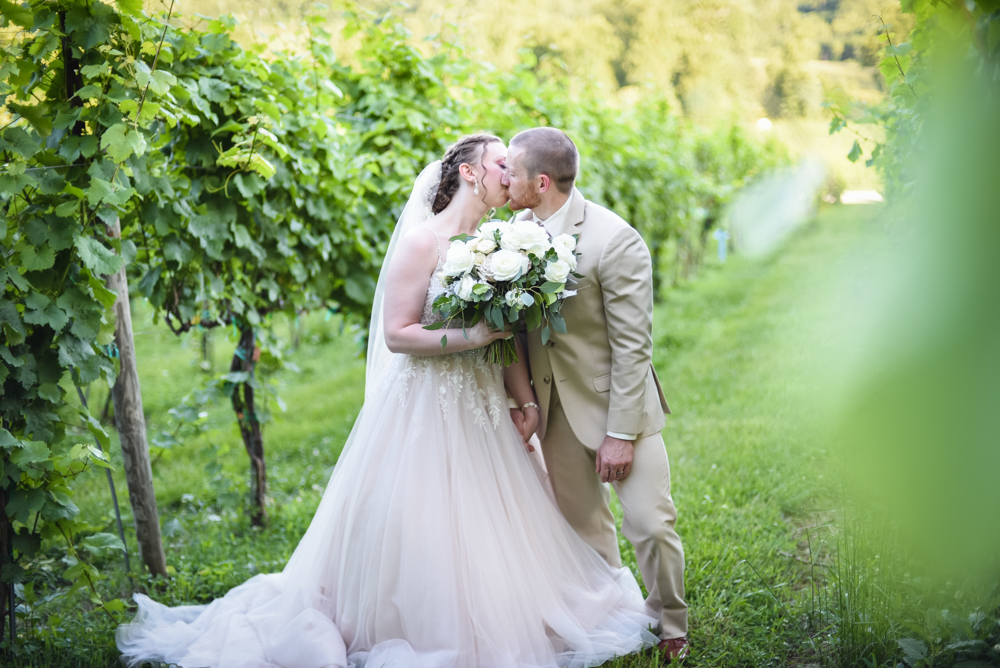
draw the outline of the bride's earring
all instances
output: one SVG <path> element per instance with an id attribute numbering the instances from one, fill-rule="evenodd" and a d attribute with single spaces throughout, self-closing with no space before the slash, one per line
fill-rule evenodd
<path id="1" fill-rule="evenodd" d="M 475 177 L 475 186 L 474 195 L 478 195 L 479 194 L 479 190 L 478 179 L 479 178 Z"/>

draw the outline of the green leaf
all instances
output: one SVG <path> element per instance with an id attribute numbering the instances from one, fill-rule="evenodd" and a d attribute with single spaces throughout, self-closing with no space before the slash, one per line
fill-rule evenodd
<path id="1" fill-rule="evenodd" d="M 541 287 L 541 291 L 547 294 L 560 292 L 565 287 L 565 283 L 558 283 L 549 281 L 544 283 Z"/>
<path id="2" fill-rule="evenodd" d="M 79 236 L 76 240 L 76 246 L 83 262 L 95 275 L 108 275 L 116 272 L 123 267 L 123 260 L 112 251 L 106 248 L 98 241 L 89 237 Z"/>
<path id="3" fill-rule="evenodd" d="M 100 144 L 101 148 L 107 150 L 109 156 L 117 163 L 123 162 L 134 153 L 137 157 L 145 153 L 146 143 L 144 136 L 139 132 L 130 128 L 122 122 L 110 127 L 102 136 Z"/>
<path id="4" fill-rule="evenodd" d="M 860 158 L 862 154 L 862 150 L 857 140 L 855 140 L 849 153 L 847 157 L 852 162 L 856 162 Z"/>
<path id="5" fill-rule="evenodd" d="M 422 327 L 427 330 L 437 330 L 442 329 L 445 325 L 445 321 L 439 321 Z"/>
<path id="6" fill-rule="evenodd" d="M 143 17 L 143 0 L 116 0 L 116 3 L 122 13 L 126 14 L 138 19 Z"/>
<path id="7" fill-rule="evenodd" d="M 96 557 L 103 557 L 114 551 L 124 552 L 126 548 L 118 536 L 107 533 L 98 533 L 87 537 L 80 542 L 80 546 L 86 549 Z"/>
<path id="8" fill-rule="evenodd" d="M 25 247 L 21 252 L 21 258 L 23 265 L 27 271 L 39 271 L 51 268 L 55 261 L 55 252 L 47 244 L 41 247 L 29 246 Z"/>
<path id="9" fill-rule="evenodd" d="M 37 392 L 39 396 L 53 403 L 60 403 L 62 396 L 59 387 L 54 384 L 48 383 L 46 384 L 39 385 Z"/>
<path id="10" fill-rule="evenodd" d="M 0 428 L 0 448 L 10 450 L 15 445 L 19 443 L 19 442 L 9 431 L 4 428 Z"/>
<path id="11" fill-rule="evenodd" d="M 0 150 L 9 150 L 19 155 L 23 158 L 28 159 L 40 150 L 41 144 L 22 128 L 14 126 L 15 127 L 9 127 L 0 134 Z"/>
<path id="12" fill-rule="evenodd" d="M 99 422 L 92 416 L 83 411 L 87 428 L 104 450 L 110 449 L 110 437 Z"/>
<path id="13" fill-rule="evenodd" d="M 57 332 L 61 331 L 69 321 L 69 316 L 46 296 L 38 292 L 31 292 L 25 300 L 26 309 L 24 315 L 24 321 L 35 325 L 47 325 Z"/>
<path id="14" fill-rule="evenodd" d="M 542 344 L 545 345 L 548 343 L 551 333 L 551 329 L 549 325 L 546 325 L 542 330 L 541 334 Z"/>
<path id="15" fill-rule="evenodd" d="M 536 302 L 533 296 L 526 292 L 523 292 L 520 297 L 521 302 L 526 306 L 531 306 Z"/>
<path id="16" fill-rule="evenodd" d="M 23 28 L 32 28 L 34 23 L 34 18 L 30 9 L 22 7 L 19 3 L 13 2 L 10 0 L 0 0 L 0 13 L 11 22 Z"/>
<path id="17" fill-rule="evenodd" d="M 447 335 L 443 335 L 440 341 L 442 352 L 446 350 L 448 339 L 447 340 Z"/>
<path id="18" fill-rule="evenodd" d="M 561 315 L 557 314 L 552 314 L 550 319 L 553 329 L 558 333 L 562 334 L 566 334 L 567 330 L 565 322 Z"/>
<path id="19" fill-rule="evenodd" d="M 18 345 L 24 342 L 27 331 L 15 304 L 4 299 L 0 299 L 0 328 L 5 333 L 8 345 Z"/>
<path id="20" fill-rule="evenodd" d="M 9 459 L 19 466 L 25 466 L 31 464 L 43 462 L 48 460 L 51 453 L 46 443 L 41 441 L 20 441 L 21 447 L 14 449 Z"/>

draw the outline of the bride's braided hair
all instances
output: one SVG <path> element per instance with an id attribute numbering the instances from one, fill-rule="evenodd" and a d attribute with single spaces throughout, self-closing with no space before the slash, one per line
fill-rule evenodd
<path id="1" fill-rule="evenodd" d="M 474 164 L 476 160 L 484 158 L 486 146 L 491 143 L 502 141 L 499 137 L 485 133 L 479 133 L 464 136 L 459 139 L 447 149 L 442 159 L 441 168 L 441 180 L 432 207 L 432 213 L 437 214 L 446 208 L 458 191 L 461 180 L 459 168 L 463 163 Z"/>

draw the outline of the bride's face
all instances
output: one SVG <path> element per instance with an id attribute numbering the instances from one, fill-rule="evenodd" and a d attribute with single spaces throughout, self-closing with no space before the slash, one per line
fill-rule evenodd
<path id="1" fill-rule="evenodd" d="M 482 201 L 489 207 L 502 208 L 507 202 L 509 198 L 506 186 L 502 183 L 505 174 L 507 149 L 502 142 L 496 141 L 488 144 L 485 149 L 480 167 L 486 171 L 480 175 L 481 182 L 485 187 L 485 196 Z"/>

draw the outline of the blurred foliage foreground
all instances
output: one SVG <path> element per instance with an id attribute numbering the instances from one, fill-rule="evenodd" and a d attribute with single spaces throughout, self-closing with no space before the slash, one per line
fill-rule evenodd
<path id="1" fill-rule="evenodd" d="M 277 316 L 327 310 L 362 323 L 367 318 L 384 247 L 415 175 L 461 133 L 483 128 L 505 136 L 542 123 L 565 128 L 583 153 L 581 187 L 588 196 L 611 207 L 641 230 L 660 266 L 673 265 L 680 280 L 698 265 L 709 229 L 737 188 L 783 158 L 779 146 L 751 141 L 737 123 L 698 132 L 677 117 L 655 91 L 626 102 L 527 53 L 519 66 L 508 72 L 472 62 L 455 43 L 423 56 L 395 16 L 368 16 L 348 2 L 342 39 L 358 43 L 351 65 L 338 61 L 321 13 L 302 25 L 302 53 L 268 53 L 233 41 L 233 18 L 185 20 L 171 1 L 163 14 L 147 15 L 140 0 L 32 2 L 0 1 L 0 156 L 0 206 L 5 224 L 0 232 L 0 384 L 0 490 L 4 583 L 21 583 L 43 563 L 58 572 L 56 582 L 84 592 L 96 615 L 120 619 L 125 603 L 101 594 L 99 561 L 123 548 L 118 539 L 83 522 L 72 499 L 75 479 L 91 466 L 106 466 L 110 434 L 80 400 L 91 384 L 112 384 L 119 369 L 107 277 L 126 266 L 129 282 L 176 335 L 225 326 L 238 342 L 229 371 L 191 394 L 173 414 L 179 424 L 157 439 L 164 449 L 186 435 L 205 405 L 231 403 L 248 451 L 257 446 L 263 468 L 262 426 L 268 412 L 252 403 L 252 389 L 265 398 L 275 388 L 262 379 L 285 364 L 272 327 Z M 266 524 L 266 502 L 261 489 L 254 521 Z"/>

